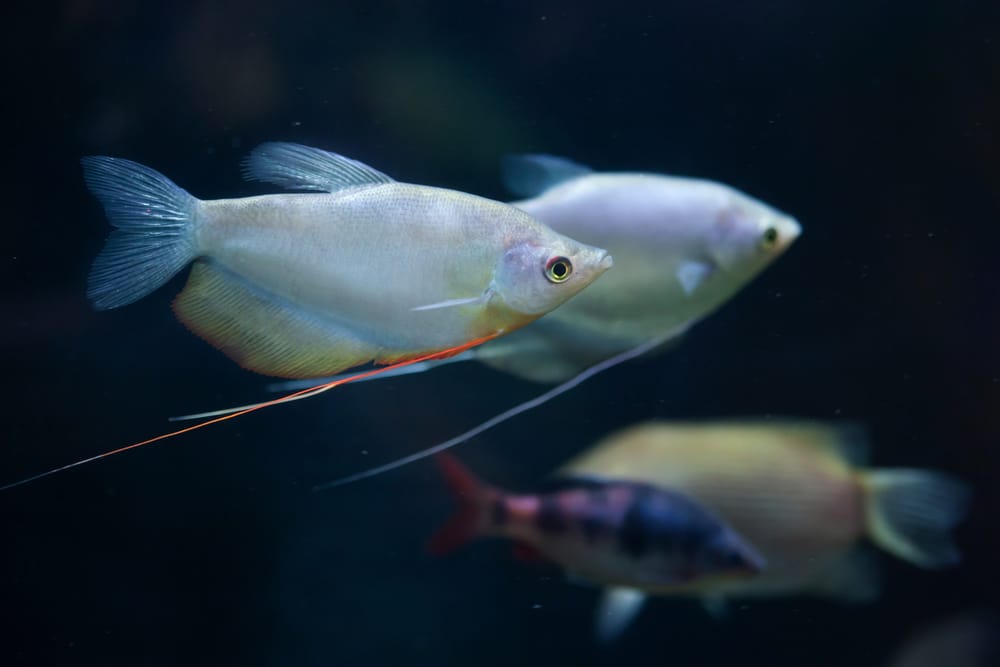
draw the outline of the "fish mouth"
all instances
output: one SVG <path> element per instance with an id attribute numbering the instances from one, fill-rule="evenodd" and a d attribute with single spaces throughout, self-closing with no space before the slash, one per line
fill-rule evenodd
<path id="1" fill-rule="evenodd" d="M 597 265 L 598 269 L 602 272 L 607 270 L 613 267 L 614 263 L 613 257 L 609 253 L 608 251 L 602 251 L 602 254 L 599 259 Z"/>
<path id="2" fill-rule="evenodd" d="M 780 231 L 781 238 L 785 239 L 783 247 L 788 248 L 802 233 L 802 227 L 796 219 L 789 216 L 787 216 L 780 219 L 777 223 Z"/>

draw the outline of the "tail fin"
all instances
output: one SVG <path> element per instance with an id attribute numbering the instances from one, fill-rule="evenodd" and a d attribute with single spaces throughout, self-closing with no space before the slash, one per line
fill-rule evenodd
<path id="1" fill-rule="evenodd" d="M 486 516 L 485 509 L 490 498 L 497 495 L 491 488 L 481 482 L 453 456 L 449 454 L 441 454 L 436 457 L 446 482 L 459 502 L 459 508 L 432 537 L 428 544 L 428 551 L 435 555 L 448 553 L 476 537 L 485 528 Z"/>
<path id="2" fill-rule="evenodd" d="M 957 564 L 961 557 L 951 538 L 950 531 L 964 516 L 968 508 L 971 492 L 966 484 L 949 476 L 931 471 L 912 469 L 886 469 L 869 471 L 861 478 L 867 492 L 866 519 L 869 535 L 875 543 L 890 553 L 924 568 L 941 568 Z"/>
<path id="3" fill-rule="evenodd" d="M 317 492 L 341 486 L 379 475 L 419 460 L 435 455 L 464 442 L 516 416 L 533 409 L 567 392 L 591 378 L 611 368 L 642 355 L 660 346 L 675 335 L 675 331 L 671 330 L 665 334 L 645 342 L 638 346 L 600 362 L 551 389 L 533 398 L 523 402 L 493 417 L 471 429 L 459 435 L 433 446 L 384 464 L 344 477 L 314 486 L 312 491 Z"/>
<path id="4" fill-rule="evenodd" d="M 90 273 L 87 293 L 95 308 L 102 310 L 124 306 L 145 296 L 164 284 L 196 256 L 192 225 L 199 201 L 156 171 L 127 160 L 100 156 L 92 156 L 81 159 L 85 181 L 89 189 L 102 204 L 109 220 L 117 229 L 113 231 L 95 262 Z"/>

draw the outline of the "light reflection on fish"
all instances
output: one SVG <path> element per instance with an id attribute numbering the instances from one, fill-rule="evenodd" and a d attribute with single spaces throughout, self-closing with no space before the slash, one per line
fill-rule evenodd
<path id="1" fill-rule="evenodd" d="M 188 327 L 245 367 L 269 375 L 293 378 L 318 377 L 370 362 L 391 363 L 509 333 L 539 317 L 586 287 L 612 264 L 607 252 L 557 234 L 514 207 L 460 192 L 397 182 L 361 163 L 318 149 L 286 143 L 268 143 L 255 148 L 245 165 L 248 178 L 316 192 L 204 201 L 194 198 L 155 171 L 126 160 L 103 157 L 84 158 L 86 184 L 101 201 L 115 230 L 91 272 L 89 295 L 99 310 L 126 305 L 153 291 L 193 261 L 189 282 L 173 306 L 178 316 Z"/>
<path id="2" fill-rule="evenodd" d="M 858 428 L 803 421 L 761 421 L 706 423 L 647 422 L 612 434 L 559 469 L 558 474 L 573 479 L 580 477 L 638 480 L 682 492 L 711 509 L 761 551 L 769 566 L 758 578 L 741 581 L 708 581 L 690 591 L 715 605 L 726 597 L 809 594 L 862 602 L 878 595 L 878 578 L 871 555 L 861 549 L 858 543 L 865 537 L 887 552 L 926 569 L 954 565 L 961 559 L 949 533 L 967 510 L 969 491 L 965 484 L 939 472 L 922 469 L 865 468 L 866 444 Z"/>
<path id="3" fill-rule="evenodd" d="M 437 457 L 446 480 L 460 503 L 459 509 L 429 543 L 431 553 L 444 554 L 472 539 L 485 536 L 506 537 L 564 568 L 569 574 L 592 584 L 629 587 L 657 593 L 682 589 L 707 579 L 743 579 L 757 574 L 766 565 L 755 549 L 711 512 L 689 498 L 677 492 L 634 481 L 553 480 L 552 488 L 533 494 L 511 494 L 480 482 L 450 454 Z"/>

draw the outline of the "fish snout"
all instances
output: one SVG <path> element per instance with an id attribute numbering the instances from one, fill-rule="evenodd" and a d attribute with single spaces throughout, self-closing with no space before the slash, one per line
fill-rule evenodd
<path id="1" fill-rule="evenodd" d="M 608 251 L 602 251 L 603 254 L 600 257 L 597 265 L 598 269 L 602 272 L 607 270 L 613 267 L 614 263 L 613 258 Z"/>
<path id="2" fill-rule="evenodd" d="M 779 232 L 779 243 L 782 250 L 786 249 L 802 234 L 802 227 L 796 219 L 790 216 L 783 216 L 774 223 Z"/>

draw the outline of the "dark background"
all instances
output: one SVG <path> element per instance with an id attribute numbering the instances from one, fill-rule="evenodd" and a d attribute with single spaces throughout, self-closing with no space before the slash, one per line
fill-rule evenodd
<path id="1" fill-rule="evenodd" d="M 457 450 L 470 467 L 499 484 L 523 488 L 611 429 L 642 419 L 782 415 L 863 421 L 872 431 L 875 464 L 926 466 L 957 473 L 976 487 L 973 512 L 957 533 L 967 560 L 957 570 L 930 574 L 885 556 L 885 593 L 867 608 L 796 598 L 748 602 L 717 622 L 690 600 L 654 600 L 619 644 L 599 650 L 589 635 L 595 592 L 510 559 L 508 544 L 483 541 L 442 560 L 423 555 L 424 540 L 449 513 L 451 502 L 433 466 L 424 462 L 362 484 L 316 495 L 310 487 L 446 438 L 538 391 L 538 387 L 468 364 L 424 375 L 351 387 L 95 463 L 0 494 L 0 665 L 625 664 L 886 665 L 898 645 L 921 626 L 957 612 L 998 606 L 996 515 L 1000 508 L 1000 374 L 997 259 L 1000 237 L 1000 24 L 995 2 L 540 2 L 248 2 L 182 3 L 79 0 L 14 6 L 4 22 L 6 189 L 0 279 L 4 382 L 0 468 L 3 483 L 162 432 L 168 416 L 260 399 L 266 380 L 241 370 L 177 324 L 168 306 L 183 277 L 127 309 L 96 314 L 84 298 L 86 272 L 110 228 L 83 185 L 77 159 L 89 153 L 127 157 L 160 170 L 200 198 L 231 197 L 267 191 L 239 180 L 239 161 L 258 141 L 292 140 L 345 153 L 401 179 L 503 198 L 496 163 L 502 153 L 529 150 L 565 155 L 602 170 L 648 170 L 711 178 L 734 185 L 798 217 L 805 233 L 786 255 L 671 353 L 611 371 L 545 408 L 507 423 Z"/>

